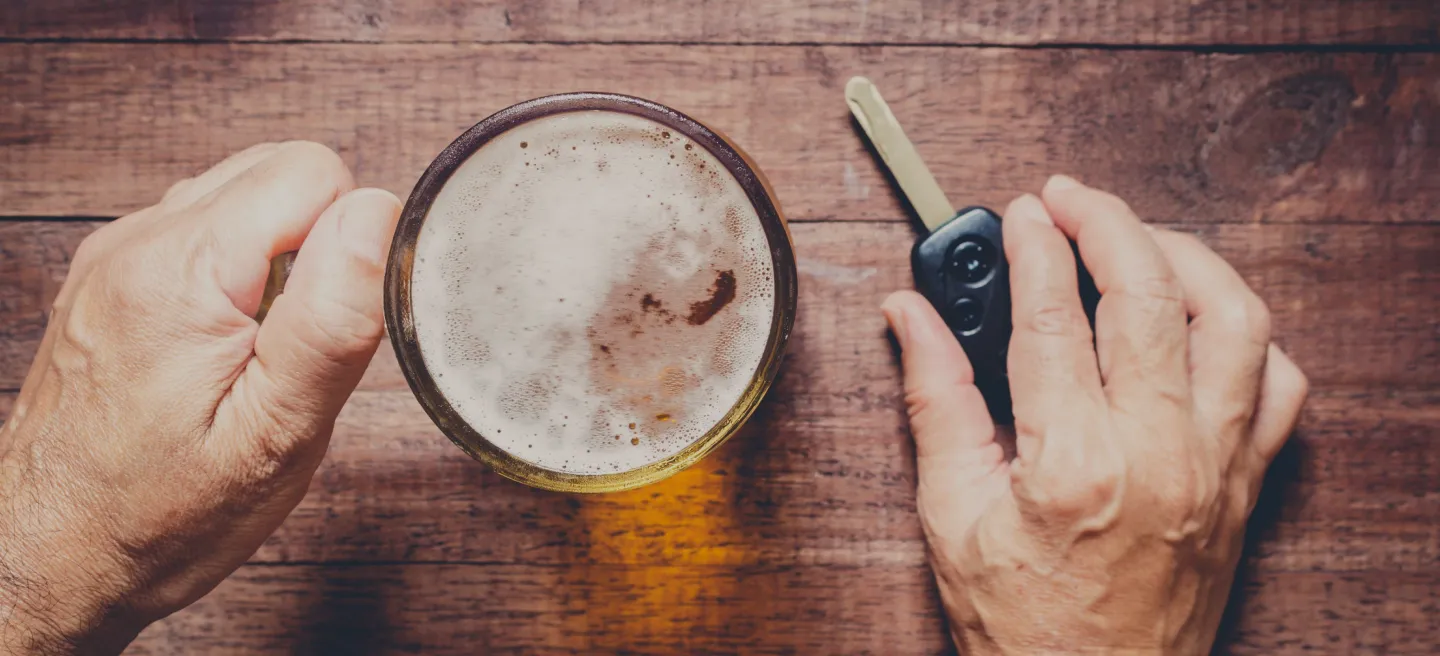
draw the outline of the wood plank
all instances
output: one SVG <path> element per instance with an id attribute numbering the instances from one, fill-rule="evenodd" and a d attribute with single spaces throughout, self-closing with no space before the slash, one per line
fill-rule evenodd
<path id="1" fill-rule="evenodd" d="M 762 453 L 782 448 L 807 461 L 788 476 L 741 463 L 729 477 L 693 470 L 667 482 L 658 501 L 638 492 L 624 499 L 574 498 L 537 493 L 484 474 L 433 435 L 424 440 L 390 439 L 387 448 L 372 449 L 370 468 L 336 480 L 335 467 L 356 456 L 357 425 L 380 425 L 371 433 L 395 434 L 393 409 L 354 419 L 365 393 L 347 411 L 320 480 L 351 487 L 362 504 L 386 503 L 392 510 L 379 516 L 318 486 L 255 560 L 265 561 L 297 523 L 325 522 L 323 534 L 302 536 L 316 546 L 345 539 L 343 526 L 372 519 L 375 543 L 410 561 L 424 557 L 426 536 L 408 527 L 443 506 L 459 525 L 453 537 L 473 544 L 506 541 L 520 553 L 553 553 L 560 557 L 451 564 L 393 563 L 248 564 L 209 597 L 145 632 L 131 653 L 393 653 L 556 652 L 580 649 L 644 653 L 734 651 L 753 653 L 933 653 L 945 645 L 937 606 L 910 507 L 868 500 L 870 530 L 883 529 L 889 516 L 905 516 L 911 545 L 868 542 L 849 497 L 869 493 L 888 466 L 906 470 L 905 462 L 865 462 L 842 473 L 820 450 L 833 440 L 890 443 L 896 435 L 848 435 L 834 429 L 849 421 L 818 422 L 806 451 L 795 451 L 796 434 L 762 428 L 770 437 Z M 1434 396 L 1387 406 L 1384 399 L 1323 397 L 1310 406 L 1298 441 L 1305 447 L 1287 451 L 1261 505 L 1261 525 L 1274 504 L 1283 506 L 1278 526 L 1251 536 L 1255 555 L 1247 561 L 1219 654 L 1426 653 L 1440 617 L 1434 613 L 1440 588 L 1434 519 L 1439 499 Z M 742 561 L 715 557 L 717 533 L 734 532 L 758 542 L 802 524 L 840 526 L 851 559 L 769 552 Z M 1292 532 L 1296 514 L 1309 515 L 1307 559 L 1271 542 Z M 515 544 L 514 535 L 544 533 L 537 526 L 588 523 L 590 528 L 552 533 L 552 544 Z M 834 500 L 816 504 L 811 518 L 776 510 L 803 496 Z M 417 483 L 432 495 L 404 509 L 393 498 L 408 496 Z M 728 447 L 698 470 L 733 461 L 736 449 Z M 1408 524 L 1386 522 L 1407 503 L 1415 513 Z M 1365 559 L 1323 562 L 1330 549 Z M 1420 550 L 1393 561 L 1395 544 L 1407 544 Z M 1372 571 L 1308 571 L 1357 565 Z M 717 489 L 727 489 L 730 503 L 715 504 Z M 726 520 L 726 507 L 753 505 Z M 307 519 L 316 501 L 333 505 Z M 504 508 L 525 496 L 523 513 Z M 613 553 L 596 559 L 598 540 Z M 413 485 L 394 485 L 397 473 Z M 441 461 L 450 475 L 435 475 Z M 736 475 L 747 482 L 726 487 Z"/>
<path id="2" fill-rule="evenodd" d="M 1228 609 L 1235 622 L 1221 630 L 1218 652 L 1236 654 L 1416 654 L 1433 654 L 1440 618 L 1435 611 L 1440 601 L 1440 577 L 1433 572 L 1425 575 L 1361 574 L 1335 576 L 1322 573 L 1291 573 L 1255 576 L 1240 593 L 1245 601 Z"/>
<path id="3" fill-rule="evenodd" d="M 884 251 L 901 252 L 908 237 L 902 225 L 805 224 L 794 226 L 803 261 L 805 299 L 794 351 L 780 384 L 747 431 L 699 466 L 657 486 L 621 495 L 575 498 L 535 491 L 498 479 L 444 441 L 405 390 L 386 384 L 358 394 L 342 415 L 328 459 L 303 504 L 248 565 L 210 597 L 145 633 L 134 653 L 439 653 L 487 651 L 558 653 L 574 651 L 805 653 L 932 653 L 946 647 L 913 508 L 913 459 L 899 404 L 896 368 L 872 309 L 885 290 L 905 284 L 903 257 L 880 258 Z M 1227 628 L 1221 653 L 1428 653 L 1435 632 L 1440 553 L 1440 413 L 1432 382 L 1419 382 L 1406 392 L 1341 384 L 1318 390 L 1289 449 L 1282 455 L 1260 505 L 1235 624 Z M 1251 280 L 1268 290 L 1313 288 L 1320 300 L 1368 280 L 1353 307 L 1384 306 L 1387 313 L 1426 316 L 1435 305 L 1434 236 L 1428 226 L 1213 226 L 1204 235 L 1225 253 L 1258 251 Z M 52 293 L 74 246 L 92 223 L 14 222 L 0 225 L 0 282 L 29 274 L 17 295 L 0 290 L 0 308 Z M 1372 263 L 1397 267 L 1381 284 L 1333 263 Z M 1396 328 L 1400 341 L 1424 338 L 1433 327 L 1420 323 Z M 1310 322 L 1328 325 L 1356 310 L 1348 308 Z M 0 394 L 0 419 L 7 415 L 13 394 Z"/>
<path id="4" fill-rule="evenodd" d="M 538 654 L 579 649 L 611 651 L 622 647 L 640 653 L 731 651 L 744 648 L 748 653 L 933 653 L 945 645 L 927 568 L 919 557 L 902 564 L 879 562 L 840 567 L 819 564 L 730 566 L 726 565 L 598 564 L 581 559 L 570 565 L 438 565 L 246 566 L 206 599 L 146 632 L 131 653 L 270 653 L 297 649 L 310 653 L 396 652 L 465 653 L 521 650 Z M 1235 611 L 1236 623 L 1223 632 L 1221 653 L 1286 654 L 1318 649 L 1321 653 L 1423 653 L 1437 627 L 1434 611 L 1439 583 L 1429 554 L 1430 572 L 1271 572 L 1265 559 L 1251 565 Z M 1346 532 L 1343 523 L 1330 533 Z"/>
<path id="5" fill-rule="evenodd" d="M 706 567 L 545 567 L 502 565 L 415 565 L 340 567 L 244 567 L 204 600 L 147 630 L 128 654 L 362 653 L 489 654 L 631 653 L 639 654 L 800 653 L 937 653 L 948 645 L 930 573 L 925 567 L 884 568 Z"/>
<path id="6" fill-rule="evenodd" d="M 342 417 L 330 458 L 306 501 L 259 556 L 270 561 L 378 560 L 560 561 L 582 557 L 608 563 L 638 557 L 670 562 L 739 565 L 774 562 L 858 564 L 920 562 L 924 552 L 913 516 L 911 455 L 899 405 L 898 368 L 875 307 L 890 289 L 908 285 L 903 253 L 910 234 L 899 224 L 795 225 L 804 289 L 795 339 L 781 381 L 749 432 L 704 465 L 654 490 L 582 501 L 509 485 L 468 460 L 440 437 L 406 389 L 391 360 L 381 358 Z M 1205 238 L 1234 260 L 1274 305 L 1280 338 L 1311 373 L 1319 389 L 1289 462 L 1289 477 L 1271 502 L 1279 522 L 1261 545 L 1261 555 L 1288 569 L 1414 569 L 1439 560 L 1440 467 L 1435 460 L 1436 329 L 1424 319 L 1437 304 L 1437 228 L 1422 226 L 1239 225 L 1211 227 Z M 20 222 L 0 225 L 0 267 L 2 280 L 29 280 L 0 298 L 23 308 L 8 330 L 37 344 L 47 290 L 53 290 L 75 245 L 93 223 Z M 601 532 L 592 521 L 599 516 L 613 529 Z M 10 378 L 17 385 L 24 369 L 12 366 Z"/>
<path id="7" fill-rule="evenodd" d="M 17 389 L 24 380 L 44 333 L 50 307 L 65 279 L 71 259 L 81 240 L 101 224 L 92 222 L 74 223 L 0 222 L 0 389 Z"/>
<path id="8" fill-rule="evenodd" d="M 688 0 L 653 3 L 631 0 L 580 2 L 569 0 L 434 2 L 403 0 L 360 4 L 329 1 L 309 3 L 265 2 L 234 3 L 134 0 L 64 0 L 39 3 L 8 3 L 0 11 L 0 38 L 105 38 L 261 40 L 655 42 L 714 43 L 918 43 L 1026 45 L 1052 43 L 1086 43 L 1128 45 L 1331 44 L 1433 45 L 1440 41 L 1440 10 L 1426 0 L 1212 0 L 1200 3 L 1183 0 L 1085 0 L 1039 1 L 897 0 L 877 3 L 824 0 L 735 0 L 723 3 Z"/>
<path id="9" fill-rule="evenodd" d="M 905 214 L 848 117 L 840 91 L 848 76 L 866 73 L 880 82 L 942 183 L 957 202 L 1001 206 L 1022 191 L 1034 191 L 1052 171 L 1076 172 L 1089 182 L 1118 192 L 1153 220 L 1199 224 L 1227 222 L 1435 222 L 1440 199 L 1440 86 L 1440 56 L 1432 54 L 1284 53 L 1241 55 L 1146 51 L 774 46 L 339 44 L 108 44 L 0 43 L 0 130 L 0 210 L 12 216 L 116 216 L 150 203 L 173 182 L 257 141 L 304 137 L 337 147 L 362 182 L 405 194 L 433 156 L 471 123 L 513 102 L 553 92 L 598 89 L 638 94 L 684 109 L 728 132 L 764 166 L 791 218 L 900 220 Z"/>
<path id="10" fill-rule="evenodd" d="M 924 564 L 923 536 L 914 513 L 914 461 L 900 408 L 857 409 L 858 404 L 822 399 L 790 400 L 776 394 L 745 432 L 700 465 L 660 484 L 625 494 L 580 498 L 541 492 L 505 481 L 467 458 L 441 436 L 412 399 L 400 392 L 358 393 L 341 416 L 329 453 L 304 501 L 254 558 L 258 563 L 463 562 L 550 564 L 891 566 Z M 1264 571 L 1440 572 L 1440 438 L 1435 394 L 1415 393 L 1388 398 L 1377 395 L 1322 392 L 1312 400 L 1295 439 L 1276 466 L 1256 516 L 1251 552 Z"/>
<path id="11" fill-rule="evenodd" d="M 503 565 L 368 566 L 346 567 L 263 567 L 247 565 L 199 603 L 149 628 L 127 654 L 364 653 L 368 654 L 583 653 L 929 654 L 951 651 L 928 570 L 922 566 L 852 568 L 604 567 L 584 569 Z M 1238 621 L 1222 631 L 1216 654 L 1432 654 L 1435 631 L 1440 631 L 1440 577 L 1381 574 L 1276 573 L 1257 576 L 1247 587 L 1243 604 L 1231 610 Z"/>
<path id="12" fill-rule="evenodd" d="M 1306 370 L 1315 385 L 1396 388 L 1432 388 L 1440 384 L 1440 332 L 1432 318 L 1440 303 L 1440 226 L 1391 226 L 1230 224 L 1200 229 L 1203 239 L 1234 264 L 1272 308 L 1276 338 Z M 891 290 L 912 286 L 907 253 L 915 233 L 908 225 L 893 223 L 805 223 L 792 226 L 802 279 L 797 328 L 786 379 L 798 395 L 842 394 L 854 398 L 889 394 L 899 383 L 878 305 Z M 99 224 L 88 222 L 0 221 L 0 389 L 19 387 L 44 330 L 46 312 L 79 241 Z M 383 346 L 361 387 L 374 390 L 407 390 L 391 348 Z"/>
<path id="13" fill-rule="evenodd" d="M 797 224 L 794 232 L 802 254 L 802 308 L 790 356 L 775 391 L 747 432 L 706 464 L 658 487 L 626 495 L 581 500 L 512 486 L 471 462 L 439 435 L 396 374 L 375 370 L 342 416 L 331 453 L 307 500 L 258 556 L 267 561 L 461 560 L 493 562 L 646 561 L 686 564 L 820 563 L 853 565 L 921 562 L 924 547 L 913 514 L 913 463 L 900 405 L 898 366 L 875 307 L 888 290 L 906 285 L 906 228 L 896 224 Z M 1311 372 L 1318 390 L 1271 500 L 1274 526 L 1258 545 L 1260 555 L 1286 569 L 1422 569 L 1440 560 L 1440 450 L 1437 444 L 1435 326 L 1426 319 L 1437 305 L 1436 227 L 1243 225 L 1211 228 L 1206 238 L 1236 260 L 1275 307 L 1279 338 Z M 63 245 L 29 245 L 0 251 L 65 254 L 90 225 L 30 221 L 0 226 L 0 231 L 31 230 Z M 2 270 L 44 270 L 34 258 Z"/>
<path id="14" fill-rule="evenodd" d="M 661 484 L 626 494 L 578 498 L 543 493 L 506 482 L 471 461 L 447 442 L 405 392 L 358 393 L 342 416 L 330 454 L 304 503 L 256 557 L 271 562 L 408 560 L 554 563 L 573 562 L 753 565 L 778 564 L 892 565 L 924 563 L 923 537 L 914 512 L 914 459 L 898 391 L 870 401 L 791 396 L 779 389 L 746 431 L 701 465 Z M 1385 397 L 1378 394 L 1322 393 L 1311 402 L 1294 443 L 1277 466 L 1261 508 L 1254 548 L 1269 569 L 1289 571 L 1440 571 L 1440 432 L 1440 398 L 1432 392 Z"/>

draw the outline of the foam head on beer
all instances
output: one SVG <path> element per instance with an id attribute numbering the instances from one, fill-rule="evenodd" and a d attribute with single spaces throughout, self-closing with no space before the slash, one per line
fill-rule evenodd
<path id="1" fill-rule="evenodd" d="M 765 228 L 740 183 L 708 150 L 665 125 L 629 113 L 591 110 L 558 113 L 521 123 L 484 144 L 459 165 L 433 200 L 419 233 L 411 277 L 412 314 L 421 357 L 440 394 L 473 429 L 501 450 L 539 467 L 575 475 L 625 472 L 670 457 L 707 434 L 730 412 L 757 374 L 769 339 L 775 303 L 775 275 Z"/>

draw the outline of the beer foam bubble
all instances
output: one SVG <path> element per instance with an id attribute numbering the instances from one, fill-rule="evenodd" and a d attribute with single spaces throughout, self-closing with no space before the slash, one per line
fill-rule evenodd
<path id="1" fill-rule="evenodd" d="M 705 435 L 729 413 L 755 376 L 770 335 L 775 299 L 774 271 L 767 235 L 743 188 L 709 151 L 676 131 L 645 118 L 617 112 L 579 110 L 525 122 L 495 137 L 461 164 L 438 193 L 419 232 L 411 278 L 412 308 L 419 350 L 435 385 L 464 421 L 497 447 L 538 467 L 577 475 L 628 471 L 672 456 Z"/>

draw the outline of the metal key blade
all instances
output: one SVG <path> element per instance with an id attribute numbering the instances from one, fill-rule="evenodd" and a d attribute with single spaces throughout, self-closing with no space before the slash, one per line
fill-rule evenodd
<path id="1" fill-rule="evenodd" d="M 890 170 L 927 229 L 933 231 L 954 217 L 955 210 L 922 160 L 873 83 L 863 77 L 853 77 L 847 84 L 845 92 L 847 105 Z"/>

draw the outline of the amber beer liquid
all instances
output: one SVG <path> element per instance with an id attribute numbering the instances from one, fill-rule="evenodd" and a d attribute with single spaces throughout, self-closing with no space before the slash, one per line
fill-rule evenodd
<path id="1" fill-rule="evenodd" d="M 610 94 L 564 94 L 522 103 L 487 118 L 452 143 L 427 170 L 407 202 L 390 254 L 385 317 L 406 379 L 433 420 L 459 447 L 511 479 L 551 490 L 593 492 L 629 489 L 662 479 L 699 460 L 736 432 L 754 410 L 773 379 L 791 328 L 795 305 L 795 265 L 786 225 L 761 174 L 733 144 L 691 118 L 650 101 Z"/>

